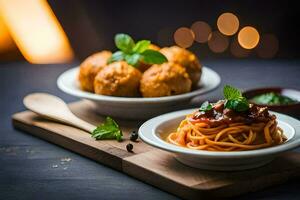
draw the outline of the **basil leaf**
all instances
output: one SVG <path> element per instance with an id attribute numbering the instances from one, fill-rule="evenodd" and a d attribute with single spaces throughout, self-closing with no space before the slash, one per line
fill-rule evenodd
<path id="1" fill-rule="evenodd" d="M 122 139 L 122 135 L 123 135 L 121 130 L 120 129 L 118 125 L 112 118 L 108 117 L 107 117 L 104 123 L 100 124 L 92 133 L 92 137 L 96 139 L 96 140 L 111 139 L 117 139 L 115 140 L 121 141 Z"/>
<path id="2" fill-rule="evenodd" d="M 241 97 L 237 99 L 231 99 L 226 101 L 225 106 L 224 104 L 225 108 L 226 108 L 234 110 L 238 112 L 242 112 L 248 110 L 249 108 L 249 104 L 246 98 L 245 97 Z"/>
<path id="3" fill-rule="evenodd" d="M 142 59 L 144 63 L 145 62 L 147 64 L 160 64 L 168 61 L 166 57 L 164 55 L 157 51 L 148 49 L 141 53 L 142 57 L 143 55 Z"/>
<path id="4" fill-rule="evenodd" d="M 135 66 L 137 65 L 141 56 L 139 55 L 141 54 L 136 53 L 131 55 L 126 55 L 125 58 L 126 62 L 130 65 Z"/>
<path id="5" fill-rule="evenodd" d="M 124 60 L 125 56 L 125 55 L 122 51 L 118 51 L 114 53 L 113 53 L 111 57 L 108 59 L 107 63 L 109 64 L 116 61 Z"/>
<path id="6" fill-rule="evenodd" d="M 211 104 L 207 101 L 205 101 L 201 106 L 199 109 L 201 111 L 208 111 L 212 109 L 213 108 L 212 104 Z"/>
<path id="7" fill-rule="evenodd" d="M 238 89 L 228 85 L 225 85 L 223 91 L 225 99 L 231 100 L 232 99 L 236 99 L 242 96 L 241 92 Z"/>
<path id="8" fill-rule="evenodd" d="M 118 49 L 119 49 L 126 53 L 131 53 L 133 48 L 135 45 L 134 41 L 129 35 L 121 33 L 122 34 L 116 34 L 115 39 L 115 43 Z"/>
<path id="9" fill-rule="evenodd" d="M 148 40 L 140 40 L 142 41 L 138 41 L 133 48 L 133 52 L 141 53 L 148 49 L 150 44 L 152 43 Z"/>
<path id="10" fill-rule="evenodd" d="M 241 97 L 243 98 L 240 98 L 239 102 L 236 108 L 236 110 L 240 112 L 245 111 L 249 109 L 249 105 L 248 101 L 245 97 Z"/>
<path id="11" fill-rule="evenodd" d="M 237 101 L 235 100 L 227 100 L 224 105 L 224 107 L 230 109 L 234 109 L 236 107 L 237 103 Z"/>

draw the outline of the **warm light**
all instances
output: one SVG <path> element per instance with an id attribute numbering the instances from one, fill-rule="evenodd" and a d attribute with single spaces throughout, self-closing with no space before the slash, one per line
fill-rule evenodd
<path id="1" fill-rule="evenodd" d="M 15 48 L 15 46 L 11 37 L 10 36 L 9 32 L 0 15 L 0 53 L 3 52 L 8 51 Z"/>
<path id="2" fill-rule="evenodd" d="M 262 57 L 263 58 L 273 58 L 276 54 L 279 48 L 279 42 L 276 36 L 272 34 L 266 34 L 261 37 L 260 43 L 257 48 L 257 52 L 258 56 Z"/>
<path id="3" fill-rule="evenodd" d="M 224 13 L 218 17 L 217 24 L 219 31 L 223 34 L 228 36 L 233 35 L 238 31 L 239 25 L 239 21 L 236 15 L 235 15 L 231 13 Z"/>
<path id="4" fill-rule="evenodd" d="M 241 58 L 247 57 L 250 54 L 251 50 L 243 48 L 240 46 L 237 40 L 237 38 L 234 38 L 230 46 L 230 50 L 232 54 L 236 57 Z"/>
<path id="5" fill-rule="evenodd" d="M 245 26 L 247 27 L 242 28 L 238 34 L 238 41 L 241 46 L 246 49 L 252 49 L 256 47 L 259 42 L 260 37 L 258 32 L 255 28 L 250 26 Z"/>
<path id="6" fill-rule="evenodd" d="M 174 37 L 175 43 L 179 46 L 183 48 L 187 48 L 191 46 L 193 44 L 195 36 L 193 32 L 188 28 L 184 27 L 180 27 L 182 28 L 177 29 L 175 33 L 174 32 Z"/>
<path id="7" fill-rule="evenodd" d="M 196 21 L 198 22 L 193 23 L 191 27 L 191 29 L 194 33 L 195 37 L 195 41 L 196 41 L 200 43 L 204 43 L 208 41 L 208 38 L 211 33 L 211 29 L 209 25 L 206 22 L 202 21 Z"/>
<path id="8" fill-rule="evenodd" d="M 52 63 L 65 62 L 71 60 L 73 57 L 73 53 L 67 38 L 63 30 L 51 9 L 46 0 L 0 0 L 0 10 L 3 18 L 16 44 L 25 58 L 32 63 Z"/>
<path id="9" fill-rule="evenodd" d="M 221 32 L 215 31 L 210 34 L 208 42 L 208 45 L 211 50 L 216 53 L 221 53 L 225 51 L 228 47 L 229 43 L 228 38 L 220 33 Z"/>

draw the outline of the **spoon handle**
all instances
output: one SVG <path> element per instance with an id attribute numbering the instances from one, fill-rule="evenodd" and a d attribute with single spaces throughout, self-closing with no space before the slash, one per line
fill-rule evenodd
<path id="1" fill-rule="evenodd" d="M 37 112 L 33 111 L 34 112 L 39 115 L 49 120 L 51 120 L 65 124 L 67 124 L 78 128 L 90 133 L 92 133 L 96 126 L 93 125 L 83 120 L 82 120 L 76 116 L 72 113 L 70 112 L 66 112 L 69 114 L 62 116 L 58 115 L 42 114 L 41 114 Z"/>
<path id="2" fill-rule="evenodd" d="M 67 119 L 66 120 L 67 123 L 71 125 L 86 131 L 90 133 L 94 132 L 92 131 L 97 127 L 87 122 L 82 120 L 79 118 L 75 116 L 74 117 Z"/>

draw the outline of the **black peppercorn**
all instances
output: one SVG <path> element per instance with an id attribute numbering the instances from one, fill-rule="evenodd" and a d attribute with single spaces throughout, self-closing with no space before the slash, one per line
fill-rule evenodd
<path id="1" fill-rule="evenodd" d="M 130 140 L 134 142 L 138 139 L 138 133 L 136 131 L 132 131 L 130 135 Z"/>
<path id="2" fill-rule="evenodd" d="M 128 152 L 132 152 L 133 148 L 133 145 L 130 143 L 129 142 L 126 146 L 126 148 Z"/>

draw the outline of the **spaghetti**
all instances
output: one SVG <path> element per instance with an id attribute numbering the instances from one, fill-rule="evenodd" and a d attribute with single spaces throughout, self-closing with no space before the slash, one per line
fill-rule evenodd
<path id="1" fill-rule="evenodd" d="M 224 102 L 220 102 L 212 107 L 214 108 L 207 112 L 197 111 L 191 114 L 187 115 L 185 119 L 180 124 L 176 132 L 170 133 L 167 138 L 167 141 L 176 145 L 198 150 L 219 151 L 238 151 L 258 149 L 277 145 L 283 143 L 286 139 L 281 128 L 277 126 L 276 116 L 269 113 L 267 107 L 261 107 L 251 104 L 249 110 L 245 112 L 236 112 L 230 109 L 224 108 Z"/>

